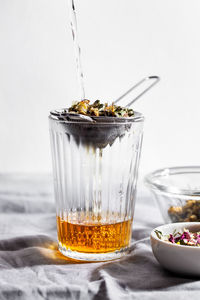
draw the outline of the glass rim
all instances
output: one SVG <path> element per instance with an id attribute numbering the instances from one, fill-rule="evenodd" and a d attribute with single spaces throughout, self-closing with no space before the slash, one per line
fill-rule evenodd
<path id="1" fill-rule="evenodd" d="M 48 118 L 51 120 L 52 120 L 56 121 L 60 123 L 73 124 L 85 124 L 89 125 L 89 124 L 93 126 L 94 125 L 108 125 L 108 124 L 112 126 L 115 125 L 123 125 L 131 123 L 140 122 L 144 122 L 144 117 L 140 112 L 134 111 L 134 115 L 133 117 L 119 118 L 121 121 L 114 121 L 118 118 L 114 117 L 109 117 L 111 121 L 109 122 L 102 121 L 100 122 L 90 122 L 86 120 L 77 121 L 69 120 L 63 120 L 56 116 L 51 114 L 51 112 Z M 101 118 L 100 120 L 104 118 L 105 117 L 95 117 L 97 118 Z"/>
<path id="2" fill-rule="evenodd" d="M 171 175 L 177 175 L 184 174 L 189 176 L 189 174 L 199 174 L 200 176 L 200 166 L 179 166 L 177 167 L 172 167 L 160 169 L 154 171 L 150 173 L 145 176 L 144 181 L 145 185 L 149 188 L 154 192 L 158 194 L 164 194 L 171 197 L 176 196 L 177 196 L 181 198 L 188 199 L 189 196 L 191 200 L 192 199 L 200 200 L 200 186 L 198 189 L 190 188 L 180 188 L 172 184 L 163 184 L 162 182 L 162 178 L 166 178 L 167 175 L 170 178 Z M 160 183 L 154 181 L 157 179 L 161 180 L 160 181 Z"/>

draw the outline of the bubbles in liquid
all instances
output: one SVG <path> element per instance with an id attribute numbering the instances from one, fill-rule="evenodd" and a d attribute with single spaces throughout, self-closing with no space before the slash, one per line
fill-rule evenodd
<path id="1" fill-rule="evenodd" d="M 132 219 L 124 220 L 119 220 L 108 222 L 101 221 L 101 217 L 99 215 L 97 220 L 95 216 L 90 216 L 88 221 L 86 216 L 82 216 L 81 221 L 79 216 L 76 212 L 71 219 L 69 216 L 68 220 L 62 219 L 61 217 L 57 217 L 57 223 L 58 239 L 60 244 L 67 249 L 74 251 L 89 253 L 100 253 L 113 252 L 129 246 L 131 234 L 132 223 Z M 112 213 L 109 218 L 112 219 Z"/>

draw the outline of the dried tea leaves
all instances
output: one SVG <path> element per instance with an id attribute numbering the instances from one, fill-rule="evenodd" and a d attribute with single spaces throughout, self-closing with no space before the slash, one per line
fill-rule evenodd
<path id="1" fill-rule="evenodd" d="M 75 103 L 67 110 L 71 113 L 74 113 L 81 114 L 89 116 L 94 116 L 99 117 L 97 116 L 116 117 L 125 117 L 123 118 L 135 116 L 134 115 L 134 113 L 133 109 L 128 108 L 115 105 L 114 104 L 108 105 L 108 103 L 103 104 L 99 101 L 101 100 L 97 100 L 92 104 L 90 104 L 90 100 L 84 100 Z"/>
<path id="2" fill-rule="evenodd" d="M 196 200 L 187 200 L 185 205 L 183 206 L 171 206 L 168 210 L 169 217 L 171 218 L 172 222 L 199 222 L 200 220 L 200 201 Z"/>

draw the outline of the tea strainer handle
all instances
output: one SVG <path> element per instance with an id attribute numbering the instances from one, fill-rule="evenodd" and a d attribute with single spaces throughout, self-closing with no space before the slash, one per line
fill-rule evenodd
<path id="1" fill-rule="evenodd" d="M 138 82 L 127 91 L 121 96 L 116 100 L 114 101 L 114 105 L 123 99 L 139 86 L 148 81 L 153 81 L 152 83 L 139 94 L 130 102 L 124 107 L 129 107 L 137 100 L 148 91 L 155 85 L 160 81 L 160 77 L 158 76 L 149 76 L 144 78 Z"/>

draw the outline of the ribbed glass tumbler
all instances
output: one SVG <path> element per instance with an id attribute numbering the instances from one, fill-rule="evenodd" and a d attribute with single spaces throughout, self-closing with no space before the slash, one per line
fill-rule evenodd
<path id="1" fill-rule="evenodd" d="M 107 122 L 97 122 L 61 120 L 54 116 L 49 116 L 50 126 L 50 134 L 53 163 L 54 187 L 55 193 L 57 216 L 57 225 L 59 249 L 62 254 L 73 259 L 89 261 L 99 261 L 116 259 L 124 255 L 128 250 L 130 245 L 132 225 L 136 192 L 136 185 L 139 161 L 142 141 L 143 123 L 144 119 L 140 113 L 135 113 L 134 118 L 121 121 Z"/>

